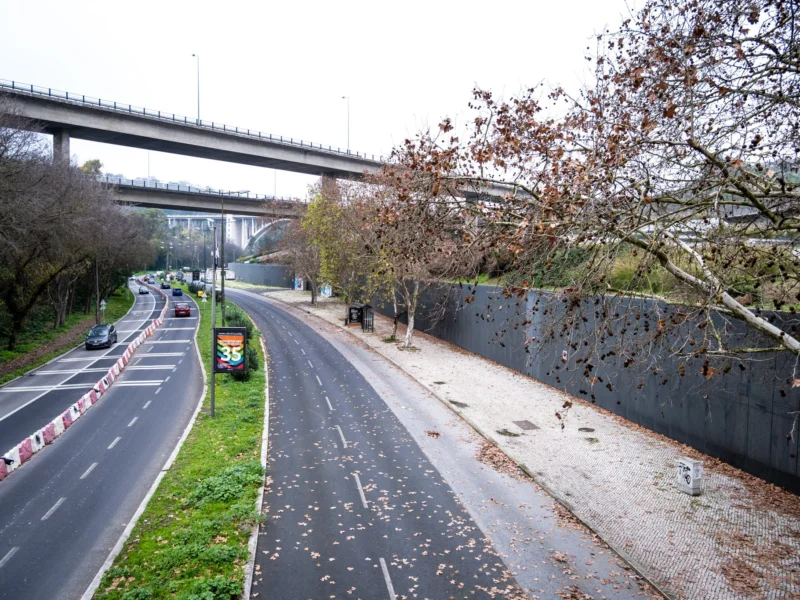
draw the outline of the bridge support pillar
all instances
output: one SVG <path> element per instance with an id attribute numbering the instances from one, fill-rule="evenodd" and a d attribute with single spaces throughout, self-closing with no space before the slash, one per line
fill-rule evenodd
<path id="1" fill-rule="evenodd" d="M 68 162 L 71 160 L 70 147 L 70 139 L 69 130 L 65 129 L 58 129 L 53 131 L 53 157 L 54 163 Z"/>

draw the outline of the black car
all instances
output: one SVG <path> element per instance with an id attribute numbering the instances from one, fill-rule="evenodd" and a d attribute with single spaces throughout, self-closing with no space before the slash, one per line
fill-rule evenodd
<path id="1" fill-rule="evenodd" d="M 166 290 L 171 288 L 171 284 L 166 281 L 163 281 L 160 285 L 160 287 L 162 290 Z"/>
<path id="2" fill-rule="evenodd" d="M 85 349 L 89 349 L 105 347 L 110 348 L 112 344 L 117 342 L 117 334 L 114 325 L 95 325 L 89 332 L 85 341 Z"/>

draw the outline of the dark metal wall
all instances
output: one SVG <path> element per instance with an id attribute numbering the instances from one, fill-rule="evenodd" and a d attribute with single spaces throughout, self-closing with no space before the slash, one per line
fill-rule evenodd
<path id="1" fill-rule="evenodd" d="M 645 341 L 653 338 L 642 334 L 650 325 L 635 327 L 644 323 L 658 323 L 668 306 L 647 300 L 617 299 L 613 307 L 600 307 L 588 300 L 580 308 L 579 326 L 558 328 L 564 311 L 543 308 L 543 293 L 529 292 L 507 297 L 502 290 L 487 286 L 427 289 L 416 317 L 416 328 L 599 406 L 629 420 L 787 488 L 800 493 L 799 431 L 790 436 L 794 422 L 793 412 L 800 410 L 800 390 L 791 388 L 796 362 L 788 353 L 760 353 L 743 361 L 733 360 L 714 363 L 720 372 L 709 377 L 703 366 L 704 358 L 679 358 L 662 346 Z M 735 321 L 724 324 L 733 339 L 758 345 L 744 326 Z M 670 334 L 681 339 L 699 327 L 696 320 L 678 324 Z M 375 310 L 392 317 L 392 304 L 375 301 Z M 631 352 L 638 354 L 629 362 Z"/>
<path id="2" fill-rule="evenodd" d="M 229 263 L 229 269 L 234 271 L 237 280 L 257 285 L 292 288 L 293 286 L 293 272 L 291 267 L 285 265 L 234 263 Z"/>

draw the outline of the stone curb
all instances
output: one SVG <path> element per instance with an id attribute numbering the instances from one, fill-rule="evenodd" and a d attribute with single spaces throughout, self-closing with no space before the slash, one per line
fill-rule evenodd
<path id="1" fill-rule="evenodd" d="M 321 320 L 330 325 L 335 325 L 338 329 L 346 332 L 363 344 L 371 351 L 383 358 L 407 375 L 428 391 L 447 408 L 465 422 L 483 438 L 493 443 L 529 477 L 557 502 L 570 512 L 570 514 L 618 555 L 643 579 L 656 591 L 669 600 L 679 600 L 663 589 L 663 587 L 648 576 L 642 566 L 624 551 L 608 540 L 589 523 L 576 514 L 571 504 L 548 485 L 538 480 L 533 471 L 524 464 L 508 454 L 498 443 L 470 418 L 458 410 L 451 404 L 425 385 L 402 367 L 391 358 L 379 352 L 343 326 L 332 323 L 308 309 L 270 296 L 265 296 L 286 306 L 298 309 Z"/>

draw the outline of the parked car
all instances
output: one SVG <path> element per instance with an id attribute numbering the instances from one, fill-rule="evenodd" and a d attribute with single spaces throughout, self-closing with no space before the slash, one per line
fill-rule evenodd
<path id="1" fill-rule="evenodd" d="M 181 288 L 173 288 L 172 291 L 172 295 L 175 296 L 182 296 L 183 294 L 183 292 Z"/>
<path id="2" fill-rule="evenodd" d="M 166 282 L 162 282 L 160 287 L 161 287 L 162 290 L 170 289 L 170 287 L 171 287 L 169 283 L 165 281 Z"/>
<path id="3" fill-rule="evenodd" d="M 106 347 L 110 348 L 112 344 L 117 342 L 117 333 L 113 324 L 111 325 L 96 325 L 88 332 L 85 342 L 85 347 L 87 350 L 95 348 L 99 348 Z"/>
<path id="4" fill-rule="evenodd" d="M 174 313 L 175 317 L 186 316 L 186 317 L 190 316 L 190 306 L 188 302 L 177 302 L 174 306 Z"/>
<path id="5" fill-rule="evenodd" d="M 138 292 L 140 294 L 148 294 L 149 292 L 148 288 L 144 286 L 140 286 Z"/>

